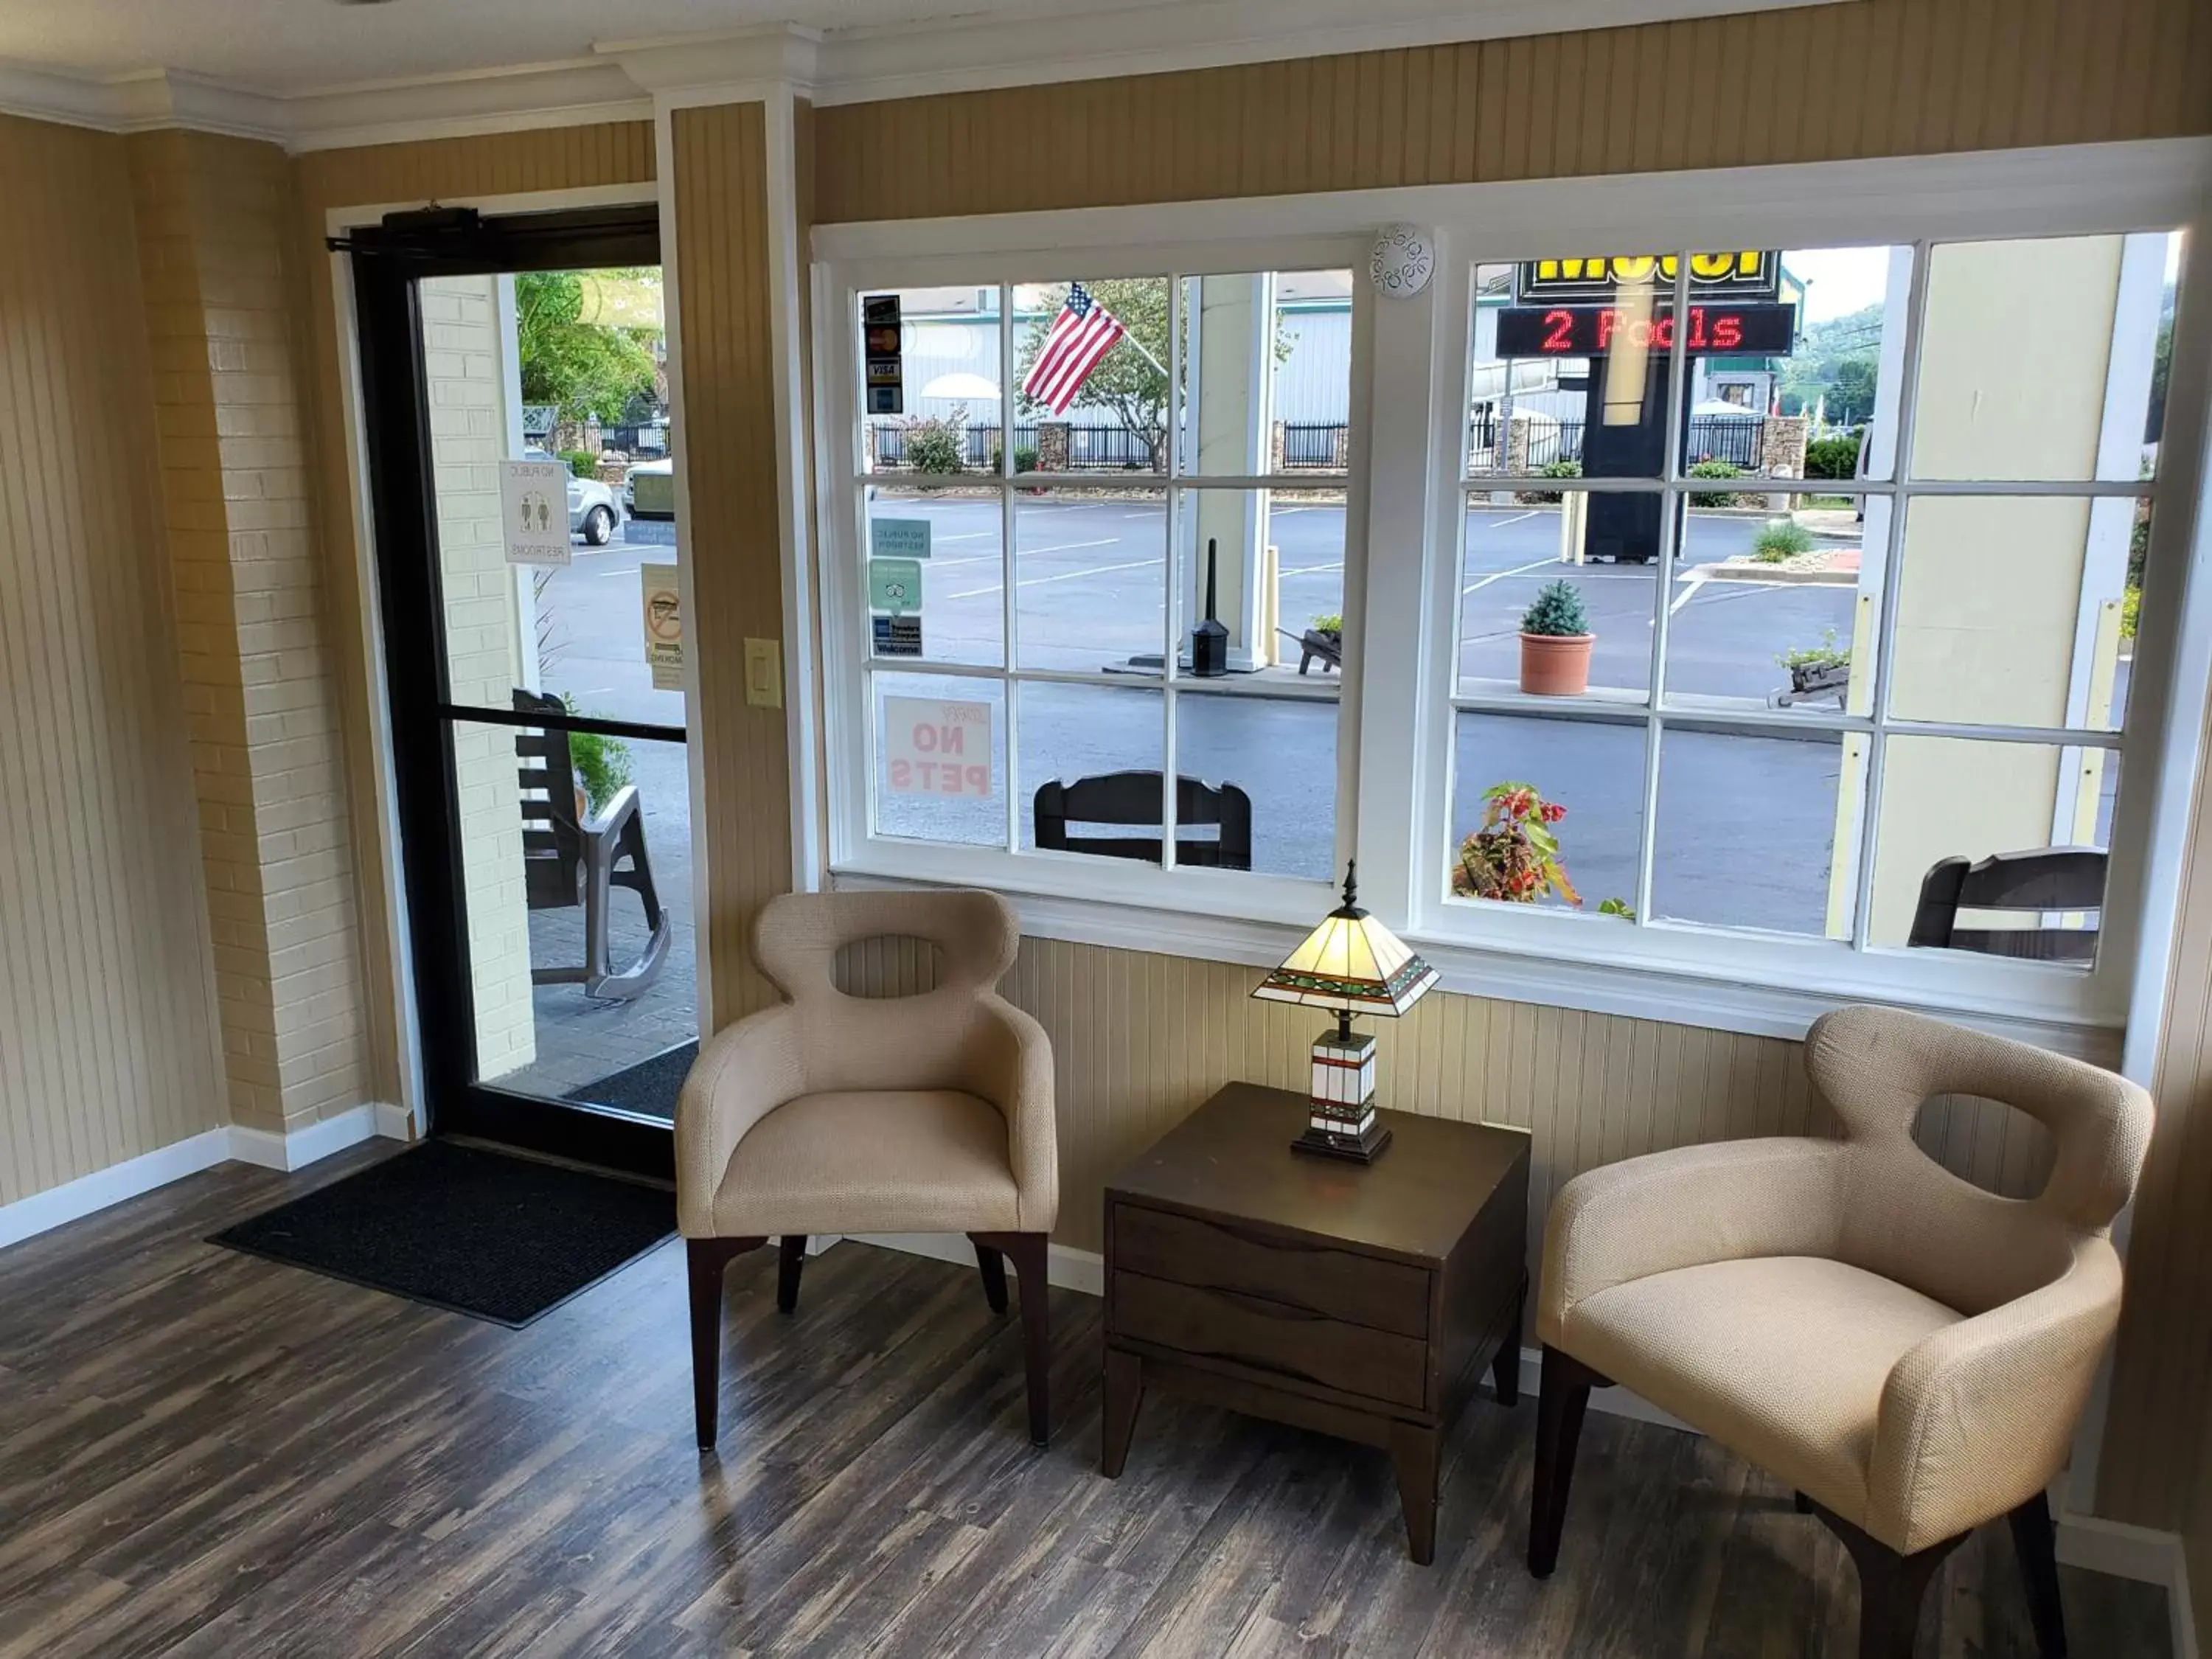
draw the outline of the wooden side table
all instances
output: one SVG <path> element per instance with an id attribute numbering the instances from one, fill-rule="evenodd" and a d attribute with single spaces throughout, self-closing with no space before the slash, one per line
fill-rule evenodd
<path id="1" fill-rule="evenodd" d="M 1294 1155 L 1289 1148 L 1308 1116 L 1302 1094 L 1233 1083 L 1115 1177 L 1106 1188 L 1106 1332 L 1102 1474 L 1117 1477 L 1124 1466 L 1144 1390 L 1154 1387 L 1385 1449 L 1396 1473 L 1413 1560 L 1432 1562 L 1442 1439 L 1487 1360 L 1501 1401 L 1516 1402 L 1524 1298 L 1529 1136 L 1524 1132 L 1385 1111 L 1393 1144 L 1371 1168 Z"/>

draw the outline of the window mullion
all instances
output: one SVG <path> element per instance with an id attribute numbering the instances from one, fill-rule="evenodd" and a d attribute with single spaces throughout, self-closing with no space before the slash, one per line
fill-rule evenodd
<path id="1" fill-rule="evenodd" d="M 1022 794 L 1018 751 L 1018 683 L 1015 676 L 1018 659 L 1018 609 L 1017 600 L 1015 496 L 1009 480 L 1013 476 L 1017 407 L 1012 317 L 1013 285 L 1001 283 L 998 289 L 1000 379 L 1001 405 L 1001 469 L 998 484 L 1001 523 L 1002 623 L 1006 787 L 1006 848 L 1010 854 L 1019 854 Z"/>
<path id="2" fill-rule="evenodd" d="M 1852 948 L 1863 951 L 1870 945 L 1871 913 L 1885 777 L 1890 695 L 1902 587 L 1902 549 L 1912 494 L 1905 482 L 1910 477 L 1932 245 L 1924 240 L 1915 243 L 1911 282 L 1905 311 L 1905 352 L 1899 380 L 1896 443 L 1891 459 L 1891 476 L 1900 487 L 1892 497 L 1883 560 L 1881 611 L 1877 629 L 1875 671 L 1869 707 L 1875 727 L 1869 744 L 1854 908 Z"/>
<path id="3" fill-rule="evenodd" d="M 1674 325 L 1668 349 L 1668 380 L 1662 472 L 1671 486 L 1662 496 L 1658 544 L 1654 568 L 1652 638 L 1649 668 L 1643 802 L 1636 884 L 1635 925 L 1644 926 L 1650 915 L 1656 854 L 1662 732 L 1659 710 L 1663 696 L 1673 583 L 1686 496 L 1674 485 L 1682 474 L 1681 437 L 1689 362 L 1686 349 L 1690 260 L 1686 250 L 1679 255 L 1671 305 Z"/>
<path id="4" fill-rule="evenodd" d="M 1176 707 L 1182 608 L 1179 558 L 1184 500 L 1182 488 L 1184 422 L 1187 418 L 1182 319 L 1183 298 L 1182 276 L 1171 272 L 1168 279 L 1167 310 L 1169 351 L 1166 445 L 1168 453 L 1164 587 L 1161 699 L 1163 779 L 1161 862 L 1164 869 L 1172 870 L 1176 865 L 1179 781 Z"/>

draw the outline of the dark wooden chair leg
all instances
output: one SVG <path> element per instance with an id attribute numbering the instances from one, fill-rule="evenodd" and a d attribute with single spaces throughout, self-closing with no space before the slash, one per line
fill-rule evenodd
<path id="1" fill-rule="evenodd" d="M 988 1249 L 1011 1257 L 1018 1281 L 1027 1386 L 1029 1427 L 1032 1442 L 1042 1447 L 1049 1442 L 1049 1365 L 1048 1284 L 1047 1275 L 1048 1235 L 1038 1231 L 969 1234 L 980 1250 Z"/>
<path id="2" fill-rule="evenodd" d="M 1003 1252 L 982 1242 L 974 1235 L 969 1235 L 976 1254 L 979 1269 L 988 1305 L 994 1314 L 1003 1316 L 1009 1310 Z"/>
<path id="3" fill-rule="evenodd" d="M 1508 1328 L 1490 1364 L 1495 1394 L 1501 1403 L 1510 1407 L 1518 1404 L 1520 1395 L 1519 1382 L 1521 1350 L 1523 1334 L 1528 1285 L 1525 1274 L 1515 1301 Z"/>
<path id="4" fill-rule="evenodd" d="M 1796 1511 L 1802 1515 L 1808 1515 L 1814 1512 L 1814 1501 L 1800 1490 L 1793 1493 L 1793 1503 Z"/>
<path id="5" fill-rule="evenodd" d="M 1532 1576 L 1548 1578 L 1556 1567 L 1576 1453 L 1589 1392 L 1593 1387 L 1606 1385 L 1606 1380 L 1588 1366 L 1547 1344 L 1543 1350 L 1540 1377 L 1539 1418 L 1528 1561 Z"/>
<path id="6" fill-rule="evenodd" d="M 729 1261 L 740 1254 L 765 1244 L 765 1238 L 689 1238 L 686 1242 L 697 1444 L 702 1450 L 712 1450 L 717 1438 L 721 1339 L 721 1314 L 724 1272 Z"/>
<path id="7" fill-rule="evenodd" d="M 777 1304 L 780 1311 L 787 1315 L 795 1312 L 805 1258 L 807 1235 L 785 1235 L 780 1240 Z"/>
<path id="8" fill-rule="evenodd" d="M 1814 1501 L 1811 1510 L 1843 1542 L 1856 1565 L 1861 1587 L 1860 1659 L 1912 1659 L 1918 1624 L 1928 1587 L 1946 1558 L 1965 1540 L 1966 1534 L 1944 1540 L 1910 1555 L 1902 1555 Z"/>
<path id="9" fill-rule="evenodd" d="M 1125 1465 L 1143 1395 L 1142 1361 L 1133 1354 L 1109 1348 L 1104 1356 L 1100 1464 L 1102 1476 L 1118 1479 Z"/>
<path id="10" fill-rule="evenodd" d="M 2046 1495 L 2040 1492 L 2010 1512 L 2008 1520 L 2017 1553 L 2040 1659 L 2066 1659 L 2068 1650 L 2056 1555 L 2055 1528 Z"/>

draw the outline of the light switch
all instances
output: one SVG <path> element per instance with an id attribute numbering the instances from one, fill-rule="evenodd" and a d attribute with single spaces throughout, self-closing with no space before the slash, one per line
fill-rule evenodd
<path id="1" fill-rule="evenodd" d="M 747 638 L 744 641 L 745 696 L 748 706 L 779 709 L 782 705 L 782 678 L 780 645 L 775 639 Z"/>

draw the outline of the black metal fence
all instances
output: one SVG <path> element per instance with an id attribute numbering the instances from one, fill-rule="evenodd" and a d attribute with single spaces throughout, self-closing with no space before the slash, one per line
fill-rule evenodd
<path id="1" fill-rule="evenodd" d="M 1071 426 L 1066 428 L 1068 449 L 1064 470 L 1073 471 L 1144 471 L 1164 469 L 1164 453 L 1156 454 L 1152 440 L 1119 426 Z M 963 469 L 989 473 L 998 467 L 1004 428 L 996 424 L 969 423 L 959 434 Z M 909 428 L 888 422 L 871 428 L 876 466 L 892 471 L 906 466 Z M 1016 465 L 1024 470 L 1044 465 L 1037 426 L 1017 424 L 1014 429 Z"/>
<path id="2" fill-rule="evenodd" d="M 1281 465 L 1286 469 L 1308 468 L 1333 469 L 1346 466 L 1346 445 L 1349 429 L 1344 423 L 1304 423 L 1285 422 L 1281 426 L 1282 438 Z"/>
<path id="3" fill-rule="evenodd" d="M 1723 460 L 1749 472 L 1759 470 L 1764 461 L 1766 421 L 1765 416 L 1734 417 L 1716 416 L 1694 417 L 1689 423 L 1685 461 Z M 1535 473 L 1560 460 L 1578 463 L 1583 459 L 1585 422 L 1580 420 L 1550 421 L 1538 416 L 1527 422 L 1526 471 Z M 1479 410 L 1469 423 L 1469 452 L 1475 471 L 1504 471 L 1508 458 L 1499 448 L 1502 424 L 1494 408 Z"/>

